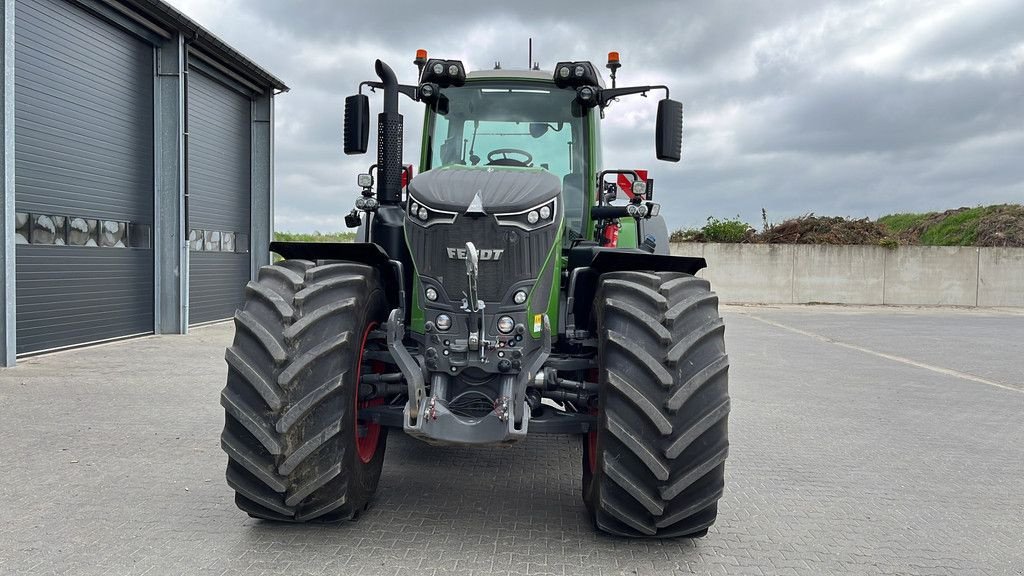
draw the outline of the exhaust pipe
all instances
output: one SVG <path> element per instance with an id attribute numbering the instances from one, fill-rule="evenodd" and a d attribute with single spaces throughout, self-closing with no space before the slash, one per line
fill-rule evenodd
<path id="1" fill-rule="evenodd" d="M 401 203 L 403 160 L 402 156 L 403 140 L 403 119 L 398 106 L 399 92 L 397 79 L 393 70 L 381 60 L 375 62 L 375 70 L 383 85 L 384 97 L 384 107 L 378 118 L 377 199 L 380 204 L 371 221 L 372 238 L 386 253 L 390 260 L 401 263 L 400 272 L 405 298 L 400 304 L 403 310 L 409 310 L 412 291 L 412 275 L 402 274 L 401 270 L 412 270 L 411 259 L 404 237 L 405 210 Z M 403 318 L 411 318 L 411 314 L 406 313 Z"/>
<path id="2" fill-rule="evenodd" d="M 378 200 L 383 205 L 396 205 L 401 203 L 401 180 L 403 165 L 402 151 L 403 137 L 403 116 L 399 113 L 398 102 L 399 93 L 397 79 L 393 70 L 385 63 L 378 59 L 375 64 L 376 72 L 384 87 L 384 110 L 378 117 Z"/>

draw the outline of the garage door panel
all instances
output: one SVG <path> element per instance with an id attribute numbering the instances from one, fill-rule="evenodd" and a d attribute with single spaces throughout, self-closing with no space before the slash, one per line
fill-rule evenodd
<path id="1" fill-rule="evenodd" d="M 68 60 L 88 55 L 98 60 L 109 59 L 109 54 L 51 50 L 43 52 L 50 47 L 45 43 L 19 42 L 15 49 L 34 52 L 41 51 L 36 61 L 47 67 L 40 72 L 45 75 L 54 74 L 59 75 L 49 81 L 54 89 L 55 97 L 64 99 L 68 104 L 79 104 L 76 95 L 83 94 L 90 100 L 108 95 L 118 97 L 122 94 L 144 94 L 144 90 L 134 84 L 125 81 L 123 77 L 145 70 L 151 66 L 150 58 L 141 58 L 136 61 L 126 62 L 119 66 L 113 61 L 109 67 L 90 74 L 88 70 L 76 65 Z M 19 33 L 27 33 L 19 26 Z M 24 76 L 29 80 L 33 76 Z"/>
<path id="2" fill-rule="evenodd" d="M 18 140 L 15 150 L 15 206 L 18 213 L 46 216 L 59 216 L 125 223 L 131 226 L 153 226 L 153 46 L 65 0 L 17 0 L 15 91 L 15 128 Z M 18 353 L 24 353 L 153 331 L 153 251 L 145 240 L 140 248 L 19 244 L 16 249 Z"/>
<path id="3" fill-rule="evenodd" d="M 188 152 L 189 230 L 233 234 L 241 239 L 236 246 L 226 251 L 211 250 L 202 242 L 203 249 L 190 252 L 189 299 L 189 317 L 191 324 L 230 318 L 243 301 L 245 285 L 250 277 L 250 258 L 245 245 L 250 234 L 251 178 L 251 99 L 193 67 L 189 75 L 188 115 L 189 129 Z"/>
<path id="4" fill-rule="evenodd" d="M 153 294 L 153 258 L 151 250 L 20 245 L 16 248 L 18 352 L 23 353 L 152 331 L 152 300 L 140 298 L 140 294 Z M 73 262 L 60 253 L 67 251 L 76 252 Z"/>
<path id="5" fill-rule="evenodd" d="M 249 254 L 194 252 L 190 256 L 190 291 L 189 314 L 191 324 L 231 318 L 244 297 L 244 291 L 249 275 Z"/>

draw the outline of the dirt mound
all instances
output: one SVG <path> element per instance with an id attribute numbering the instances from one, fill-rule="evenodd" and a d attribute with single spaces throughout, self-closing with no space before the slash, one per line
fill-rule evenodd
<path id="1" fill-rule="evenodd" d="M 947 210 L 943 212 L 926 214 L 919 222 L 895 234 L 900 244 L 921 244 L 923 235 L 930 230 L 947 222 L 952 217 L 961 215 L 971 210 L 965 207 L 955 209 Z"/>
<path id="2" fill-rule="evenodd" d="M 766 230 L 757 234 L 755 241 L 761 243 L 858 245 L 868 244 L 877 245 L 890 236 L 884 226 L 868 219 L 849 219 L 841 217 L 823 217 L 810 214 L 797 218 L 788 220 L 771 226 Z"/>
<path id="3" fill-rule="evenodd" d="M 978 246 L 991 246 L 1024 247 L 1024 206 L 1018 205 L 1006 205 L 996 207 L 980 219 L 977 226 L 977 233 L 974 244 Z"/>
<path id="4" fill-rule="evenodd" d="M 901 244 L 946 245 L 966 245 L 986 247 L 1024 247 L 1024 205 L 995 205 L 985 207 L 971 208 L 963 207 L 942 212 L 929 214 L 913 225 L 897 233 L 896 237 Z"/>
<path id="5" fill-rule="evenodd" d="M 934 213 L 900 213 L 883 216 L 877 220 L 819 216 L 811 214 L 769 225 L 766 213 L 762 210 L 765 229 L 759 232 L 740 219 L 721 219 L 710 217 L 705 225 L 699 228 L 683 229 L 673 232 L 671 242 L 755 243 L 857 245 L 879 245 L 891 248 L 901 245 L 1004 247 L 1024 247 L 1024 204 L 1003 204 L 969 208 L 965 207 Z"/>

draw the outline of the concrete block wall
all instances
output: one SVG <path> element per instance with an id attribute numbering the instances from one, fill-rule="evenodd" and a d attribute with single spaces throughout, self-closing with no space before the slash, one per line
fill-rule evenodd
<path id="1" fill-rule="evenodd" d="M 709 267 L 699 275 L 708 278 L 725 303 L 812 303 L 1024 307 L 1024 248 L 993 248 L 905 246 L 894 249 L 871 246 L 722 244 L 679 243 L 671 245 L 672 254 L 705 257 Z"/>
<path id="2" fill-rule="evenodd" d="M 978 279 L 978 306 L 997 306 L 1024 307 L 1024 249 L 1018 248 L 985 248 L 980 250 L 979 256 Z"/>
<path id="3" fill-rule="evenodd" d="M 979 249 L 971 247 L 908 247 L 895 249 L 885 259 L 884 303 L 899 305 L 937 305 L 976 306 L 978 302 L 978 275 Z"/>

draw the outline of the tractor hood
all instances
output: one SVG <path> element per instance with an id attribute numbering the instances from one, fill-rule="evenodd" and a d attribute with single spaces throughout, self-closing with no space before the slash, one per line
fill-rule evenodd
<path id="1" fill-rule="evenodd" d="M 427 171 L 413 178 L 409 185 L 410 196 L 428 206 L 437 210 L 463 213 L 479 194 L 483 210 L 487 214 L 520 212 L 536 206 L 544 201 L 558 196 L 561 189 L 560 179 L 546 170 L 538 168 L 477 167 L 449 166 Z"/>

